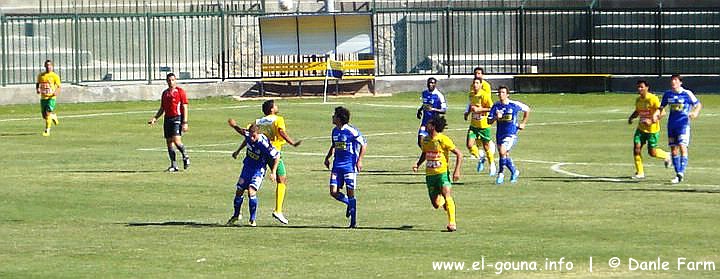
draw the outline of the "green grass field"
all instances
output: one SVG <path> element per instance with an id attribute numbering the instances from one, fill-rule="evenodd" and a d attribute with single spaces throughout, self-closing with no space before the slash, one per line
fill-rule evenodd
<path id="1" fill-rule="evenodd" d="M 444 211 L 431 209 L 422 173 L 414 174 L 410 169 L 420 152 L 415 145 L 418 122 L 414 115 L 419 101 L 417 92 L 386 97 L 342 98 L 323 105 L 318 98 L 278 100 L 292 137 L 306 140 L 299 148 L 284 147 L 289 176 L 285 213 L 291 224 L 282 226 L 269 216 L 274 205 L 274 185 L 267 178 L 260 193 L 258 228 L 223 226 L 231 214 L 234 186 L 242 164 L 229 156 L 242 139 L 225 124 L 229 117 L 247 122 L 261 115 L 260 100 L 238 101 L 222 98 L 191 100 L 190 131 L 182 138 L 190 151 L 193 167 L 180 173 L 163 173 L 168 164 L 161 127 L 145 125 L 160 102 L 135 102 L 57 105 L 61 123 L 49 138 L 41 137 L 42 125 L 37 105 L 0 106 L 0 197 L 0 278 L 24 278 L 131 277 L 135 278 L 262 277 L 350 277 L 359 278 L 382 277 L 557 277 L 714 278 L 720 271 L 677 270 L 677 260 L 720 262 L 719 238 L 720 187 L 718 170 L 720 95 L 698 95 L 705 107 L 694 124 L 690 160 L 685 183 L 675 186 L 668 183 L 675 173 L 644 153 L 646 180 L 632 181 L 632 136 L 635 126 L 625 123 L 634 105 L 634 94 L 513 95 L 533 108 L 528 126 L 511 154 L 522 173 L 519 183 L 496 186 L 492 177 L 474 172 L 476 161 L 466 158 L 461 181 L 453 186 L 457 208 L 458 232 L 443 233 L 447 220 Z M 327 195 L 329 173 L 321 163 L 329 145 L 332 110 L 339 102 L 352 110 L 352 121 L 367 137 L 369 144 L 358 192 L 359 229 L 345 230 L 344 206 Z M 572 262 L 572 270 L 505 271 L 498 276 L 494 266 L 482 270 L 434 271 L 433 261 L 466 261 L 466 268 L 485 257 L 485 263 L 536 261 L 542 269 L 546 260 Z M 462 121 L 465 93 L 449 93 L 448 134 L 467 156 L 464 141 L 467 124 Z M 655 261 L 669 261 L 669 270 L 652 271 L 630 270 L 628 260 Z M 610 268 L 608 262 L 613 256 L 622 259 L 620 268 Z M 664 124 L 660 145 L 667 150 Z M 242 214 L 248 217 L 246 201 Z"/>

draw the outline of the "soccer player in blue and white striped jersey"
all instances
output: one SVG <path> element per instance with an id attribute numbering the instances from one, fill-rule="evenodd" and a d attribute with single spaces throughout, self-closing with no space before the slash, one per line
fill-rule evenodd
<path id="1" fill-rule="evenodd" d="M 688 148 L 690 141 L 690 120 L 697 118 L 700 112 L 702 105 L 692 92 L 682 87 L 682 79 L 680 75 L 671 75 L 671 89 L 666 91 L 664 94 L 659 108 L 662 113 L 661 118 L 665 113 L 664 108 L 668 105 L 670 111 L 668 121 L 668 143 L 671 149 L 672 162 L 677 176 L 671 180 L 671 183 L 676 184 L 683 181 L 688 160 Z"/>

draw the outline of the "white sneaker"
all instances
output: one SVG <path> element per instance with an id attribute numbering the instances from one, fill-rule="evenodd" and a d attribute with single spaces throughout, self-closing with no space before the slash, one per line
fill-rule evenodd
<path id="1" fill-rule="evenodd" d="M 248 224 L 250 227 L 256 227 L 257 225 L 255 220 L 250 220 Z"/>
<path id="2" fill-rule="evenodd" d="M 273 212 L 272 215 L 274 218 L 283 224 L 287 224 L 290 222 L 284 217 L 283 213 Z"/>
<path id="3" fill-rule="evenodd" d="M 643 174 L 636 174 L 631 177 L 633 179 L 644 179 L 645 177 L 645 175 Z"/>
<path id="4" fill-rule="evenodd" d="M 677 184 L 683 181 L 684 177 L 685 176 L 681 173 L 678 173 L 675 178 L 674 177 L 671 181 L 672 184 Z"/>
<path id="5" fill-rule="evenodd" d="M 497 175 L 497 171 L 496 164 L 493 162 L 490 163 L 489 172 L 489 176 L 493 176 Z"/>

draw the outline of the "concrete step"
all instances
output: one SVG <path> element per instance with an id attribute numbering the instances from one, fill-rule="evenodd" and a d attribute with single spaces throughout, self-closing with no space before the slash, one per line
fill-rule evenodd
<path id="1" fill-rule="evenodd" d="M 609 24 L 607 25 L 599 25 L 594 27 L 593 38 L 598 39 L 638 40 L 643 40 L 656 39 L 658 29 L 658 25 L 634 24 Z M 663 25 L 661 34 L 663 39 L 676 39 L 699 40 L 705 39 L 720 40 L 720 24 L 716 25 L 711 25 L 707 24 L 701 25 L 690 25 L 684 24 L 682 25 Z"/>
<path id="2" fill-rule="evenodd" d="M 599 10 L 595 12 L 593 20 L 595 25 L 622 24 L 658 24 L 657 11 L 605 11 Z M 679 24 L 720 24 L 720 9 L 697 11 L 662 11 L 662 23 L 674 25 Z"/>
<path id="3" fill-rule="evenodd" d="M 593 55 L 604 56 L 656 56 L 657 41 L 653 40 L 593 40 Z M 694 57 L 720 57 L 720 40 L 665 40 L 661 45 L 663 54 L 667 56 Z M 553 56 L 582 55 L 587 55 L 587 44 L 585 40 L 574 40 L 566 42 L 563 46 L 553 47 Z"/>

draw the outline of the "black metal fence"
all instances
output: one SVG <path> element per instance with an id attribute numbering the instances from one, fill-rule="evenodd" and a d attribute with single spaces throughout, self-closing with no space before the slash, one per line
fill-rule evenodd
<path id="1" fill-rule="evenodd" d="M 672 73 L 695 74 L 720 74 L 720 8 L 649 8 L 617 9 L 585 7 L 539 8 L 521 6 L 505 7 L 406 7 L 381 7 L 370 9 L 374 16 L 376 75 L 437 74 L 467 74 L 476 66 L 483 66 L 491 74 L 542 73 L 595 73 L 659 75 Z M 149 81 L 163 79 L 166 72 L 174 71 L 183 79 L 235 79 L 259 77 L 261 59 L 258 17 L 271 14 L 260 10 L 230 11 L 219 9 L 213 11 L 46 14 L 0 14 L 0 77 L 2 85 L 32 83 L 46 58 L 55 60 L 57 70 L 65 80 L 80 83 L 102 81 Z"/>

